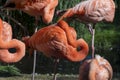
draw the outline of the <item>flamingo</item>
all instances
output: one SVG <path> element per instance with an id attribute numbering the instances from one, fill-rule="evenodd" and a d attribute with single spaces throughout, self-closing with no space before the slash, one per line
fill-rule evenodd
<path id="1" fill-rule="evenodd" d="M 87 43 L 81 38 L 81 39 L 76 40 L 76 32 L 72 27 L 68 27 L 70 26 L 64 21 L 61 21 L 56 24 L 51 25 L 43 28 L 41 29 L 30 37 L 27 37 L 29 36 L 23 38 L 24 41 L 26 45 L 26 47 L 30 48 L 30 51 L 33 51 L 34 49 L 41 52 L 48 57 L 51 57 L 55 59 L 55 66 L 54 75 L 53 79 L 56 80 L 55 72 L 57 63 L 58 63 L 59 59 L 64 58 L 62 59 L 67 59 L 67 60 L 75 62 L 83 60 L 87 55 L 88 53 L 88 49 L 89 51 Z M 79 51 L 76 50 L 77 47 L 81 47 L 81 50 Z"/>
<path id="2" fill-rule="evenodd" d="M 30 15 L 35 17 L 35 26 L 36 24 L 35 32 L 37 32 L 38 20 L 40 15 L 42 18 L 43 22 L 47 24 L 51 22 L 53 18 L 55 9 L 58 4 L 58 0 L 7 0 L 3 8 L 14 9 L 21 10 L 26 13 Z M 36 51 L 34 51 L 34 62 L 33 73 L 34 75 L 35 67 L 36 53 Z"/>
<path id="3" fill-rule="evenodd" d="M 115 5 L 113 1 L 114 0 L 87 0 L 83 1 L 78 4 L 72 8 L 66 10 L 60 11 L 58 11 L 58 14 L 65 12 L 60 18 L 58 21 L 58 22 L 65 18 L 73 19 L 74 18 L 84 23 L 89 29 L 92 35 L 92 56 L 94 59 L 94 49 L 95 51 L 94 46 L 94 41 L 95 27 L 96 23 L 103 21 L 110 22 L 112 22 L 114 18 L 115 10 Z"/>
<path id="4" fill-rule="evenodd" d="M 51 22 L 53 18 L 55 9 L 58 4 L 58 0 L 7 0 L 3 8 L 14 9 L 20 10 L 30 15 L 35 17 L 36 19 L 36 23 L 37 25 L 37 21 L 39 17 L 40 16 L 41 16 L 44 23 L 48 23 L 47 24 Z"/>
<path id="5" fill-rule="evenodd" d="M 96 55 L 94 59 L 87 60 L 84 62 L 83 63 L 80 67 L 80 68 L 79 72 L 80 70 L 79 75 L 79 80 L 111 80 L 113 75 L 113 71 L 111 66 L 109 62 L 104 58 L 99 55 Z"/>
<path id="6" fill-rule="evenodd" d="M 77 36 L 75 31 L 72 27 L 68 27 L 70 26 L 66 23 L 67 22 L 61 21 L 59 23 L 51 25 L 41 29 L 30 37 L 24 37 L 23 39 L 26 45 L 26 47 L 30 48 L 30 51 L 33 51 L 34 49 L 38 51 L 42 52 L 48 57 L 53 57 L 55 60 L 55 67 L 56 69 L 56 66 L 60 58 L 63 58 L 71 61 L 75 61 L 74 62 L 83 60 L 87 55 L 88 53 L 88 46 L 86 42 L 82 39 L 76 40 L 76 36 Z M 76 50 L 77 47 L 81 47 L 81 50 L 79 51 Z M 54 79 L 55 80 L 56 80 L 55 77 L 56 78 L 54 74 Z M 55 69 L 54 71 L 55 74 Z"/>
<path id="7" fill-rule="evenodd" d="M 3 22 L 0 18 L 0 61 L 8 63 L 18 62 L 19 61 L 24 57 L 25 53 L 25 44 L 22 42 L 16 39 L 12 39 L 12 32 L 11 25 L 4 21 Z M 9 52 L 8 49 L 10 48 L 15 48 L 16 49 L 16 53 L 15 51 L 14 54 Z"/>
<path id="8" fill-rule="evenodd" d="M 25 41 L 26 47 L 27 47 L 37 50 L 44 53 L 47 57 L 52 57 L 56 59 L 63 58 L 63 59 L 67 59 L 67 60 L 75 62 L 83 60 L 87 55 L 88 53 L 88 44 L 84 41 L 85 40 L 81 38 L 77 40 L 76 39 L 76 32 L 72 27 L 68 27 L 70 26 L 64 21 L 61 21 L 56 24 L 51 25 L 43 28 L 39 30 L 34 34 L 30 37 L 23 37 L 24 43 Z M 75 50 L 79 47 L 81 47 L 81 50 L 79 51 Z"/>
<path id="9" fill-rule="evenodd" d="M 26 47 L 30 48 L 30 51 L 34 50 L 34 49 L 39 51 L 41 52 L 48 57 L 51 57 L 55 59 L 56 61 L 55 68 L 57 67 L 56 66 L 58 62 L 57 61 L 62 58 L 71 61 L 75 62 L 83 60 L 87 55 L 88 53 L 88 45 L 82 38 L 77 40 L 76 39 L 76 32 L 72 27 L 68 27 L 70 26 L 64 21 L 61 21 L 56 24 L 53 24 L 49 26 L 45 27 L 41 29 L 30 37 L 24 37 L 23 39 L 26 45 Z M 78 48 L 76 47 L 81 47 L 81 50 L 79 51 L 75 50 Z M 56 77 L 55 74 L 53 79 L 56 80 Z M 55 73 L 55 70 L 57 69 L 55 69 L 54 72 Z"/>

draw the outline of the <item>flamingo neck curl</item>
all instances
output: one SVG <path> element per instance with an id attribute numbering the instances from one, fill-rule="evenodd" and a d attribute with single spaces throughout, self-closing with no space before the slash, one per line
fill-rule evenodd
<path id="1" fill-rule="evenodd" d="M 63 21 L 58 22 L 57 24 L 48 26 L 43 28 L 39 30 L 29 38 L 28 37 L 24 37 L 23 39 L 27 47 L 29 47 L 37 50 L 43 52 L 46 56 L 51 57 L 58 58 L 62 58 L 72 61 L 80 61 L 84 59 L 87 55 L 89 50 L 88 45 L 82 38 L 77 40 L 76 39 L 76 31 L 65 22 Z M 79 47 L 81 48 L 78 52 L 77 49 Z"/>
<path id="2" fill-rule="evenodd" d="M 22 59 L 25 54 L 25 44 L 22 42 L 16 39 L 12 39 L 12 31 L 11 27 L 8 23 L 4 22 L 0 19 L 0 61 L 8 63 L 17 62 Z M 11 53 L 7 50 L 11 48 L 15 48 L 16 50 L 16 52 L 15 53 Z"/>

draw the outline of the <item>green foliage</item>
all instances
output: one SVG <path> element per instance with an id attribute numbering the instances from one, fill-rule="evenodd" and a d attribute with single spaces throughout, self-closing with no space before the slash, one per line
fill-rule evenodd
<path id="1" fill-rule="evenodd" d="M 22 76 L 16 76 L 12 77 L 14 76 L 10 77 L 5 77 L 7 78 L 0 77 L 0 80 L 31 80 L 31 75 L 27 74 L 22 74 Z M 57 74 L 57 80 L 78 80 L 79 76 L 80 75 L 65 75 Z M 36 75 L 35 76 L 35 80 L 53 80 L 53 76 L 49 75 L 50 74 L 41 75 L 43 74 L 38 74 Z M 112 80 L 120 80 L 120 77 L 119 79 L 120 74 L 115 74 L 117 75 L 114 75 Z"/>
<path id="2" fill-rule="evenodd" d="M 70 0 L 59 0 L 59 4 L 58 5 L 57 10 L 62 10 L 70 8 L 74 6 L 82 0 L 74 0 L 68 1 Z M 64 6 L 64 4 L 65 4 L 65 5 Z"/>
<path id="3" fill-rule="evenodd" d="M 0 66 L 0 76 L 16 76 L 20 75 L 20 70 L 14 66 L 12 65 L 10 66 Z"/>

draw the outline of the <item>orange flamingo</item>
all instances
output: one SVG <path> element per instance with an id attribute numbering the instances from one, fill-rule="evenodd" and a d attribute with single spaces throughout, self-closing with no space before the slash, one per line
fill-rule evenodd
<path id="1" fill-rule="evenodd" d="M 44 53 L 46 56 L 55 58 L 55 67 L 53 80 L 56 80 L 56 76 L 55 73 L 57 64 L 59 59 L 62 58 L 72 61 L 80 61 L 82 60 L 87 56 L 88 52 L 88 46 L 86 42 L 82 39 L 80 39 L 76 40 L 76 34 L 75 30 L 71 27 L 69 27 L 69 26 L 66 22 L 62 21 L 61 21 L 56 24 L 51 25 L 41 29 L 30 37 L 31 38 L 27 37 L 24 37 L 23 39 L 27 47 L 31 48 L 30 51 L 33 51 L 35 49 L 39 51 Z M 81 50 L 79 51 L 76 50 L 77 47 L 81 47 Z"/>
<path id="2" fill-rule="evenodd" d="M 27 47 L 38 50 L 38 51 L 43 52 L 46 56 L 55 58 L 57 59 L 62 58 L 72 61 L 80 61 L 84 59 L 87 55 L 88 53 L 88 49 L 89 51 L 87 43 L 82 39 L 80 39 L 76 40 L 76 33 L 74 29 L 70 27 L 69 26 L 66 22 L 62 21 L 61 21 L 56 24 L 51 25 L 41 29 L 30 37 L 31 38 L 25 37 L 23 39 Z M 81 47 L 81 50 L 79 51 L 76 50 L 77 47 Z"/>
<path id="3" fill-rule="evenodd" d="M 15 9 L 21 10 L 26 13 L 30 15 L 35 17 L 35 25 L 38 26 L 38 20 L 39 16 L 41 16 L 44 23 L 48 23 L 47 24 L 51 22 L 53 18 L 55 9 L 58 4 L 58 0 L 7 0 L 7 1 L 4 6 L 4 8 Z M 34 62 L 36 61 L 36 51 L 34 51 Z M 33 74 L 34 74 L 35 68 L 35 62 L 34 64 L 33 70 Z M 35 29 L 35 32 L 37 32 L 37 26 Z"/>
<path id="4" fill-rule="evenodd" d="M 36 22 L 38 20 L 38 16 L 42 16 L 43 21 L 46 23 L 50 23 L 52 21 L 54 14 L 55 9 L 58 4 L 58 0 L 7 0 L 4 6 L 4 8 L 12 9 L 16 9 L 21 10 L 26 13 L 32 16 L 35 16 L 36 18 Z"/>
<path id="5" fill-rule="evenodd" d="M 87 60 L 84 62 L 83 63 L 80 67 L 80 69 L 79 80 L 111 80 L 113 75 L 113 71 L 111 66 L 109 62 L 105 59 L 102 57 L 98 55 L 96 55 L 94 59 Z"/>
<path id="6" fill-rule="evenodd" d="M 25 54 L 25 44 L 22 42 L 16 39 L 12 39 L 12 31 L 11 27 L 8 23 L 4 22 L 0 19 L 0 61 L 8 63 L 16 62 L 20 61 L 24 56 Z M 14 54 L 9 52 L 8 49 L 11 48 L 15 48 L 16 50 L 16 52 Z"/>
<path id="7" fill-rule="evenodd" d="M 72 8 L 66 10 L 60 11 L 58 11 L 58 14 L 65 12 L 58 21 L 59 21 L 65 18 L 70 18 L 68 19 L 72 18 L 71 19 L 75 18 L 80 21 L 86 24 L 86 25 L 89 29 L 92 35 L 92 55 L 94 58 L 94 40 L 95 28 L 95 24 L 101 21 L 112 22 L 114 18 L 115 9 L 115 5 L 113 1 L 114 0 L 87 0 L 83 1 L 78 4 Z"/>

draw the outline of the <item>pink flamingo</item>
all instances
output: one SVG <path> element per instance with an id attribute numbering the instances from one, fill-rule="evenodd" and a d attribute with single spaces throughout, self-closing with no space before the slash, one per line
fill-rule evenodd
<path id="1" fill-rule="evenodd" d="M 74 62 L 83 60 L 87 55 L 88 53 L 88 49 L 89 51 L 87 43 L 82 39 L 80 39 L 76 40 L 76 33 L 74 29 L 70 27 L 69 26 L 65 21 L 61 21 L 56 24 L 51 25 L 43 28 L 41 29 L 30 37 L 24 37 L 23 39 L 27 47 L 38 50 L 38 51 L 43 52 L 46 56 L 51 57 L 58 59 L 59 58 L 63 58 L 71 61 L 75 61 Z M 78 51 L 75 49 L 79 47 L 81 47 L 81 49 L 82 50 Z"/>
<path id="2" fill-rule="evenodd" d="M 58 4 L 58 0 L 7 0 L 4 6 L 4 8 L 13 9 L 21 10 L 26 13 L 30 15 L 35 17 L 35 26 L 36 24 L 35 32 L 37 32 L 38 20 L 41 15 L 43 22 L 48 24 L 49 23 L 52 21 L 54 14 L 55 9 Z M 34 51 L 34 63 L 33 67 L 34 65 L 33 70 L 33 75 L 34 77 L 35 67 L 36 55 L 36 51 Z"/>
<path id="3" fill-rule="evenodd" d="M 60 11 L 58 11 L 58 14 L 65 12 L 60 18 L 58 21 L 60 21 L 65 18 L 69 18 L 73 19 L 75 18 L 80 21 L 86 24 L 86 25 L 89 29 L 92 35 L 92 57 L 94 57 L 94 40 L 95 28 L 95 24 L 101 21 L 112 22 L 114 18 L 115 10 L 115 5 L 113 1 L 114 0 L 86 0 L 84 1 L 83 1 L 78 4 L 72 8 L 66 10 Z"/>
<path id="4" fill-rule="evenodd" d="M 105 59 L 102 57 L 98 55 L 96 55 L 94 59 L 87 60 L 84 62 L 83 63 L 80 67 L 79 80 L 111 80 L 113 75 L 113 71 L 111 66 L 109 62 Z"/>
<path id="5" fill-rule="evenodd" d="M 73 61 L 74 62 L 83 60 L 87 55 L 88 53 L 88 49 L 89 51 L 87 43 L 82 39 L 80 39 L 76 40 L 76 34 L 75 30 L 71 27 L 69 27 L 69 26 L 66 22 L 62 21 L 61 21 L 56 24 L 51 25 L 43 28 L 41 29 L 30 37 L 24 37 L 23 39 L 26 45 L 26 46 L 30 48 L 30 51 L 33 51 L 34 49 L 44 53 L 46 56 L 55 58 L 56 60 L 55 65 L 54 76 L 54 80 L 56 80 L 56 74 L 55 76 L 56 66 L 57 64 L 59 59 L 61 58 L 66 59 L 70 61 Z M 79 51 L 75 50 L 78 48 L 76 47 L 81 47 L 81 50 Z"/>
<path id="6" fill-rule="evenodd" d="M 8 63 L 17 62 L 19 61 L 24 57 L 25 53 L 25 44 L 22 42 L 16 39 L 12 39 L 12 30 L 10 24 L 9 24 L 5 22 L 0 19 L 0 61 Z M 8 49 L 11 48 L 15 48 L 16 50 L 16 52 L 14 54 L 9 52 Z"/>

